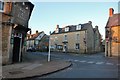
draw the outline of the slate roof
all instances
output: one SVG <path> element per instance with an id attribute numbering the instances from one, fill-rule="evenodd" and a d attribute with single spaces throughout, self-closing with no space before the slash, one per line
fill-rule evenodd
<path id="1" fill-rule="evenodd" d="M 112 14 L 114 15 L 111 17 L 110 16 L 106 25 L 106 27 L 107 27 L 120 26 L 120 13 L 116 14 Z"/>
<path id="2" fill-rule="evenodd" d="M 35 34 L 30 34 L 32 35 L 28 34 L 27 33 L 27 38 L 29 36 L 33 36 L 30 38 L 26 40 L 34 40 L 42 33 L 44 32 L 42 31 L 43 32 L 39 32 Z"/>
<path id="3" fill-rule="evenodd" d="M 83 24 L 78 24 L 81 25 L 81 29 L 80 30 L 76 30 L 76 26 L 78 25 L 69 25 L 62 28 L 59 28 L 59 33 L 55 33 L 55 31 L 51 34 L 57 34 L 64 33 L 73 32 L 86 30 L 88 29 L 89 25 L 92 25 L 89 23 L 85 23 Z M 65 32 L 65 28 L 68 27 L 69 27 L 69 31 Z"/>

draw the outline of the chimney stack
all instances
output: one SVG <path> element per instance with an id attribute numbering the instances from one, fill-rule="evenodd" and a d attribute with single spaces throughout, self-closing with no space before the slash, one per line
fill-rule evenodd
<path id="1" fill-rule="evenodd" d="M 56 29 L 59 29 L 59 25 L 57 25 Z"/>
<path id="2" fill-rule="evenodd" d="M 38 30 L 36 30 L 36 34 L 38 34 Z"/>
<path id="3" fill-rule="evenodd" d="M 114 13 L 114 9 L 112 8 L 110 8 L 109 11 L 109 17 L 112 17 Z"/>
<path id="4" fill-rule="evenodd" d="M 92 21 L 88 21 L 88 23 L 92 25 Z"/>
<path id="5" fill-rule="evenodd" d="M 96 24 L 95 28 L 98 30 L 98 26 Z"/>

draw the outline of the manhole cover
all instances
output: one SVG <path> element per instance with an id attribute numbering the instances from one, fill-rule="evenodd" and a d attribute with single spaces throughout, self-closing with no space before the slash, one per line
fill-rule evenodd
<path id="1" fill-rule="evenodd" d="M 8 72 L 13 75 L 16 74 L 24 73 L 21 71 L 14 71 L 12 72 Z"/>

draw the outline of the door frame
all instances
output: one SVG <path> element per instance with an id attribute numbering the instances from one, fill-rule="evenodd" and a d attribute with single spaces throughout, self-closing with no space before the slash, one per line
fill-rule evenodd
<path id="1" fill-rule="evenodd" d="M 20 39 L 19 45 L 20 44 L 19 50 L 19 54 L 17 55 L 19 55 L 19 59 L 18 62 L 22 61 L 21 60 L 21 58 L 22 52 L 21 54 L 22 48 L 22 33 L 18 33 L 17 35 L 15 32 L 14 37 L 14 38 L 17 37 Z M 12 62 L 14 63 L 13 59 Z M 14 55 L 14 53 L 12 54 Z M 14 51 L 14 48 L 13 49 Z M 13 56 L 13 57 L 14 57 L 15 56 Z"/>

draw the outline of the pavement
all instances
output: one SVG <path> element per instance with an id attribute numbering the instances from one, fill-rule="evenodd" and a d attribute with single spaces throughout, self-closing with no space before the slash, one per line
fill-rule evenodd
<path id="1" fill-rule="evenodd" d="M 13 64 L 7 65 L 2 67 L 2 79 L 5 80 L 12 79 L 10 80 L 17 79 L 21 79 L 19 80 L 23 79 L 22 80 L 24 79 L 31 78 L 39 76 L 39 77 L 42 76 L 56 72 L 62 70 L 71 66 L 72 64 L 71 62 L 67 61 L 58 60 L 54 60 L 49 62 L 45 61 L 41 61 L 29 62 L 25 62 Z"/>

